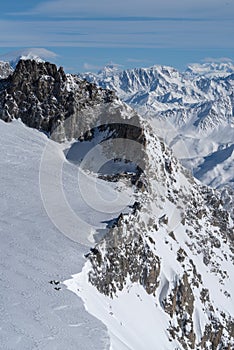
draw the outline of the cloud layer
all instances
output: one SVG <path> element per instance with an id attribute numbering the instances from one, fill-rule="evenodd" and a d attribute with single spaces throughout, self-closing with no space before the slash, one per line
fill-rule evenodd
<path id="1" fill-rule="evenodd" d="M 163 21 L 155 20 L 128 21 L 104 20 L 90 20 L 86 21 L 72 20 L 43 20 L 25 21 L 18 19 L 16 20 L 10 20 L 0 21 L 0 33 L 5 33 L 0 36 L 0 46 L 5 47 L 32 46 L 57 47 L 61 46 L 88 47 L 97 47 L 162 48 L 194 49 L 199 48 L 234 48 L 233 36 L 233 25 L 232 21 L 226 21 L 222 23 L 221 30 L 219 21 L 175 21 L 167 20 Z"/>
<path id="2" fill-rule="evenodd" d="M 116 1 L 104 0 L 100 0 L 96 1 L 92 0 L 80 1 L 82 0 L 58 0 L 56 1 L 45 1 L 34 8 L 32 12 L 43 15 L 64 16 L 94 17 L 135 16 L 175 17 L 179 18 L 186 17 L 209 18 L 232 18 L 234 6 L 233 1 L 213 0 L 162 0 L 154 1 L 156 0 L 120 0 Z"/>
<path id="3" fill-rule="evenodd" d="M 12 0 L 10 5 L 4 4 L 0 17 L 0 47 L 46 47 L 51 49 L 56 48 L 74 48 L 96 49 L 95 48 L 128 50 L 128 56 L 134 58 L 127 62 L 134 64 L 141 63 L 142 57 L 135 57 L 129 50 L 138 49 L 143 50 L 150 49 L 161 50 L 168 49 L 176 51 L 183 50 L 216 50 L 220 56 L 234 56 L 234 43 L 232 39 L 234 35 L 233 17 L 234 9 L 234 0 L 228 0 L 157 0 L 119 0 L 113 2 L 109 0 L 61 0 L 45 1 L 35 0 L 27 9 L 25 4 L 22 8 L 25 12 L 19 12 L 20 6 L 15 7 L 16 0 Z M 100 63 L 90 62 L 90 57 L 84 57 L 83 62 L 99 67 Z M 9 13 L 9 7 L 19 9 L 14 13 Z M 214 52 L 206 52 L 204 56 L 214 55 Z M 143 62 L 147 62 L 147 58 L 143 54 Z"/>

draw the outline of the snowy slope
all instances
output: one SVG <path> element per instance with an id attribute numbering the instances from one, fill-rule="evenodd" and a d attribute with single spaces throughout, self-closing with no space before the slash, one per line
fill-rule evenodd
<path id="1" fill-rule="evenodd" d="M 165 350 L 179 348 L 180 344 L 176 341 L 170 342 L 166 330 L 168 326 L 169 318 L 155 301 L 154 297 L 147 294 L 143 287 L 138 284 L 127 283 L 123 290 L 116 294 L 115 298 L 109 298 L 97 292 L 96 288 L 88 282 L 88 274 L 91 268 L 87 263 L 81 274 L 74 275 L 72 280 L 66 281 L 68 288 L 82 298 L 88 311 L 103 322 L 107 327 L 111 342 L 110 350 L 140 350 L 160 348 L 160 350 Z"/>
<path id="2" fill-rule="evenodd" d="M 93 243 L 92 236 L 96 229 L 103 230 L 106 226 L 105 222 L 119 215 L 119 211 L 112 205 L 112 212 L 97 211 L 103 207 L 96 201 L 96 208 L 92 208 L 83 200 L 77 184 L 77 167 L 67 162 L 63 154 L 64 146 L 48 141 L 45 135 L 27 127 L 19 121 L 15 121 L 9 124 L 0 121 L 0 137 L 1 143 L 0 166 L 0 198 L 1 202 L 0 225 L 0 277 L 1 281 L 0 296 L 0 349 L 30 350 L 35 349 L 61 350 L 66 348 L 70 350 L 109 349 L 109 342 L 105 327 L 85 311 L 82 301 L 60 284 L 61 290 L 55 290 L 56 285 L 48 283 L 52 280 L 62 281 L 82 269 L 84 262 L 83 255 Z M 56 222 L 52 222 L 44 208 L 39 180 L 40 169 L 43 153 L 46 149 L 49 158 L 64 162 L 63 166 L 64 190 L 71 207 L 79 220 L 79 225 L 76 229 L 77 235 L 74 242 L 56 227 Z M 107 183 L 87 176 L 86 186 L 94 181 L 100 193 L 109 194 L 108 200 L 114 199 L 121 194 L 119 189 L 116 193 L 115 184 Z M 58 173 L 56 162 L 46 163 L 44 158 L 44 166 L 41 171 L 46 171 L 47 181 L 47 192 L 53 196 L 53 189 Z M 63 204 L 52 198 L 53 207 L 60 216 L 63 209 Z"/>

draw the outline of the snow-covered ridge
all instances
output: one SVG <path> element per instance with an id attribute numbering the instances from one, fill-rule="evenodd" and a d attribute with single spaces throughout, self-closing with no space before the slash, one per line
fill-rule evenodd
<path id="1" fill-rule="evenodd" d="M 187 72 L 194 75 L 204 76 L 212 78 L 217 77 L 224 77 L 229 75 L 233 73 L 234 71 L 234 65 L 232 61 L 228 62 L 212 63 L 197 64 L 195 63 L 189 65 L 186 71 Z"/>
<path id="2" fill-rule="evenodd" d="M 96 74 L 88 73 L 78 75 L 103 87 L 113 90 L 125 101 L 139 109 L 147 115 L 157 116 L 161 111 L 169 111 L 193 108 L 198 106 L 202 103 L 215 101 L 220 98 L 230 95 L 232 91 L 230 91 L 233 78 L 234 66 L 232 63 L 216 64 L 205 64 L 201 65 L 195 64 L 190 66 L 184 73 L 180 72 L 173 67 L 163 66 L 155 66 L 148 68 L 140 68 L 125 70 L 121 70 L 115 66 L 109 65 Z M 219 72 L 219 77 L 216 76 L 216 72 Z"/>

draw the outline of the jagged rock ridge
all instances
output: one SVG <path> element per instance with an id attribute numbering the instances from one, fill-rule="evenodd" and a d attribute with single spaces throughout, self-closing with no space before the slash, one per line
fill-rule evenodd
<path id="1" fill-rule="evenodd" d="M 146 137 L 145 151 L 147 164 L 144 174 L 140 174 L 147 186 L 137 190 L 137 204 L 133 213 L 129 215 L 121 215 L 105 237 L 86 255 L 91 265 L 89 273 L 89 281 L 102 293 L 114 299 L 118 291 L 124 290 L 129 282 L 141 284 L 148 294 L 153 294 L 156 302 L 168 316 L 168 330 L 169 338 L 176 340 L 180 343 L 182 349 L 231 349 L 234 344 L 234 332 L 233 309 L 228 315 L 217 303 L 216 292 L 226 306 L 232 299 L 233 291 L 232 282 L 234 255 L 234 234 L 233 223 L 229 215 L 222 206 L 222 201 L 219 193 L 198 183 L 188 171 L 184 169 L 174 157 L 169 149 L 145 127 Z"/>
<path id="2" fill-rule="evenodd" d="M 26 125 L 43 131 L 53 136 L 54 140 L 61 141 L 68 139 L 76 138 L 89 128 L 88 122 L 83 122 L 82 126 L 79 121 L 85 118 L 78 118 L 83 110 L 101 103 L 108 104 L 114 100 L 114 94 L 110 91 L 103 90 L 91 84 L 71 76 L 66 76 L 62 68 L 57 69 L 56 65 L 46 62 L 37 62 L 33 60 L 20 60 L 13 73 L 7 79 L 0 81 L 0 118 L 8 122 L 15 118 L 20 118 Z M 69 120 L 69 121 L 64 129 L 64 120 Z"/>
<path id="3" fill-rule="evenodd" d="M 12 68 L 8 62 L 1 62 L 0 60 L 0 79 L 2 79 L 6 78 L 11 74 L 13 73 L 13 69 Z"/>

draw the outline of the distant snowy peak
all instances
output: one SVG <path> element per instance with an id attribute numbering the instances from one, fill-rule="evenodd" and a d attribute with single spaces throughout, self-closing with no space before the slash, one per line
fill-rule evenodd
<path id="1" fill-rule="evenodd" d="M 186 71 L 186 72 L 194 75 L 210 77 L 225 77 L 233 73 L 234 73 L 234 65 L 231 61 L 229 62 L 211 63 L 197 64 L 197 63 L 189 65 L 187 70 Z"/>
<path id="2" fill-rule="evenodd" d="M 157 115 L 159 111 L 177 110 L 182 107 L 183 109 L 189 105 L 193 108 L 198 104 L 202 102 L 218 100 L 218 96 L 226 95 L 226 87 L 224 83 L 219 83 L 216 79 L 227 79 L 234 71 L 234 66 L 230 63 L 216 64 L 192 65 L 183 73 L 172 67 L 155 65 L 147 68 L 139 68 L 124 70 L 117 69 L 107 66 L 96 74 L 92 73 L 88 73 L 80 74 L 80 77 L 89 81 L 97 84 L 103 88 L 114 90 L 120 98 L 134 107 L 144 115 Z"/>
<path id="3" fill-rule="evenodd" d="M 211 78 L 214 77 L 225 77 L 233 73 L 234 73 L 234 63 L 231 61 L 227 62 L 207 62 L 202 64 L 198 63 L 193 63 L 189 65 L 185 72 L 181 72 L 174 68 L 174 67 L 162 65 L 154 65 L 150 67 L 129 69 L 125 70 L 121 70 L 121 65 L 113 64 L 112 63 L 107 65 L 96 74 L 90 73 L 99 77 L 99 78 L 103 78 L 110 77 L 116 74 L 120 74 L 120 75 L 124 72 L 134 72 L 139 75 L 142 72 L 151 74 L 152 72 L 156 75 L 166 76 L 170 78 L 177 78 L 181 76 L 187 76 L 188 73 L 195 76 L 206 76 Z"/>
<path id="4" fill-rule="evenodd" d="M 38 62 L 43 62 L 47 60 L 53 60 L 57 55 L 53 52 L 43 48 L 30 48 L 26 49 L 15 51 L 10 52 L 6 54 L 0 56 L 0 60 L 7 62 L 9 62 L 14 69 L 19 61 L 20 60 L 34 60 Z"/>
<path id="5" fill-rule="evenodd" d="M 101 69 L 98 73 L 100 75 L 104 77 L 112 76 L 112 75 L 117 73 L 121 71 L 121 66 L 117 64 L 111 63 L 109 64 L 108 64 Z"/>
<path id="6" fill-rule="evenodd" d="M 155 65 L 151 67 L 147 68 L 138 68 L 125 70 L 121 70 L 119 66 L 113 65 L 107 65 L 101 70 L 96 74 L 92 73 L 86 73 L 79 75 L 83 78 L 89 81 L 92 81 L 105 88 L 109 88 L 118 92 L 119 96 L 123 98 L 125 93 L 136 93 L 143 90 L 151 91 L 155 90 L 157 86 L 160 79 L 166 82 L 171 79 L 176 79 L 180 78 L 181 73 L 172 67 Z"/>
<path id="7" fill-rule="evenodd" d="M 124 72 L 131 72 L 133 71 L 140 74 L 142 72 L 154 72 L 154 75 L 161 74 L 165 74 L 169 76 L 173 75 L 174 74 L 178 75 L 178 71 L 174 68 L 169 66 L 153 65 L 152 67 L 148 67 L 144 68 L 145 67 L 130 69 L 122 71 L 124 70 L 122 70 L 120 65 L 112 64 L 108 64 L 101 70 L 97 73 L 97 75 L 102 76 L 111 76 L 114 74 L 121 74 Z"/>

